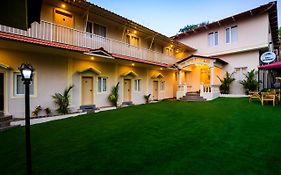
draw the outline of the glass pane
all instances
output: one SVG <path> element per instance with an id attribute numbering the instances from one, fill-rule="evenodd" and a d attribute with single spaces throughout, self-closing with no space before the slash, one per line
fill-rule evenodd
<path id="1" fill-rule="evenodd" d="M 106 78 L 103 78 L 103 92 L 106 92 Z"/>
<path id="2" fill-rule="evenodd" d="M 98 92 L 101 92 L 101 82 L 102 84 L 101 79 L 99 76 L 98 81 Z"/>
<path id="3" fill-rule="evenodd" d="M 230 43 L 230 28 L 227 28 L 226 31 L 226 43 Z"/>
<path id="4" fill-rule="evenodd" d="M 92 27 L 92 23 L 91 22 L 87 22 L 86 31 L 86 32 L 91 33 L 93 32 Z"/>
<path id="5" fill-rule="evenodd" d="M 231 40 L 232 42 L 236 42 L 238 39 L 238 37 L 237 26 L 235 26 L 231 28 Z"/>
<path id="6" fill-rule="evenodd" d="M 213 46 L 213 33 L 209 33 L 208 38 L 208 44 L 209 46 Z"/>
<path id="7" fill-rule="evenodd" d="M 218 45 L 218 32 L 213 33 L 215 34 L 214 37 L 214 45 Z"/>
<path id="8" fill-rule="evenodd" d="M 25 88 L 24 90 L 24 85 L 22 79 L 21 80 L 21 75 L 16 75 L 16 95 L 24 94 L 25 92 L 24 93 Z"/>

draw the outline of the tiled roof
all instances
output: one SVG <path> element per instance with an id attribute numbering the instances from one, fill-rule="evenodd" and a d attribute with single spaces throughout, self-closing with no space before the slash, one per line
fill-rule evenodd
<path id="1" fill-rule="evenodd" d="M 118 59 L 120 59 L 132 61 L 141 63 L 150 64 L 163 67 L 169 67 L 169 65 L 167 64 L 153 61 L 140 59 L 133 57 L 127 56 L 116 54 L 112 54 L 112 56 Z"/>
<path id="2" fill-rule="evenodd" d="M 73 46 L 71 45 L 48 41 L 35 38 L 28 37 L 20 35 L 8 33 L 2 32 L 0 32 L 0 38 L 7 39 L 9 39 L 24 42 L 30 43 L 37 44 L 41 45 L 54 47 L 64 49 L 76 51 L 81 51 L 83 52 L 88 51 L 91 49 L 81 47 Z"/>

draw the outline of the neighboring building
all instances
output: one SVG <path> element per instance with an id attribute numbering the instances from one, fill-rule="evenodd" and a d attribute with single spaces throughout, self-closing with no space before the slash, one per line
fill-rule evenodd
<path id="1" fill-rule="evenodd" d="M 82 0 L 78 1 L 60 0 L 42 0 L 41 22 L 32 24 L 30 29 L 26 31 L 0 25 L 0 110 L 17 117 L 24 117 L 24 89 L 18 69 L 21 63 L 30 62 L 35 68 L 34 81 L 31 86 L 31 108 L 34 109 L 38 105 L 55 109 L 51 96 L 58 92 L 62 92 L 67 86 L 74 85 L 71 102 L 72 109 L 76 110 L 84 106 L 106 107 L 111 105 L 108 98 L 112 87 L 119 83 L 119 105 L 131 103 L 140 104 L 145 102 L 144 95 L 152 94 L 151 100 L 158 100 L 183 96 L 188 92 L 200 91 L 201 96 L 207 99 L 213 99 L 219 96 L 218 86 L 219 82 L 217 76 L 223 76 L 225 71 L 241 72 L 235 76 L 241 76 L 244 71 L 255 68 L 259 65 L 259 51 L 276 47 L 278 44 L 275 38 L 275 27 L 277 20 L 276 1 L 233 17 L 206 26 L 176 37 L 172 39 L 150 29 L 95 5 Z M 242 94 L 243 90 L 234 86 L 231 92 Z M 226 39 L 223 34 L 227 33 Z"/>
<path id="2" fill-rule="evenodd" d="M 227 65 L 223 67 L 223 70 L 232 73 L 234 72 L 234 78 L 237 80 L 232 84 L 231 91 L 232 94 L 243 94 L 244 90 L 242 86 L 239 82 L 240 80 L 244 79 L 244 73 L 253 69 L 259 70 L 256 68 L 263 63 L 259 62 L 261 54 L 267 51 L 272 51 L 277 54 L 278 59 L 279 47 L 278 29 L 277 20 L 277 2 L 275 1 L 248 11 L 208 24 L 182 34 L 172 37 L 176 40 L 197 49 L 195 54 L 213 57 L 217 57 L 228 63 Z M 264 83 L 265 88 L 269 83 L 265 82 L 268 80 L 267 73 L 260 73 L 260 78 Z M 192 77 L 199 76 L 195 69 L 193 67 L 188 75 Z M 195 90 L 199 90 L 199 85 L 198 85 L 192 89 Z M 192 81 L 185 82 L 192 85 Z"/>

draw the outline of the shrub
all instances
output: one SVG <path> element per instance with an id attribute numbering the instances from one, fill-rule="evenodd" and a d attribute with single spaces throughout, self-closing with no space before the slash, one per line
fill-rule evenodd
<path id="1" fill-rule="evenodd" d="M 51 113 L 50 107 L 49 109 L 48 107 L 44 109 L 44 111 L 48 117 L 49 115 L 50 117 Z"/>
<path id="2" fill-rule="evenodd" d="M 149 103 L 149 101 L 151 94 L 147 94 L 149 95 L 144 95 L 144 97 L 146 101 L 146 103 Z"/>
<path id="3" fill-rule="evenodd" d="M 52 96 L 52 97 L 54 101 L 54 103 L 59 107 L 55 110 L 60 114 L 68 114 L 70 112 L 69 105 L 70 98 L 70 94 L 69 94 L 71 90 L 74 86 L 73 85 L 69 87 L 64 90 L 63 94 L 59 93 L 54 93 L 56 94 Z"/>
<path id="4" fill-rule="evenodd" d="M 258 89 L 260 81 L 259 81 L 256 79 L 257 71 L 256 72 L 254 68 L 253 70 L 250 71 L 245 74 L 243 75 L 245 75 L 245 79 L 241 81 L 240 80 L 240 84 L 242 84 L 246 92 L 246 94 L 248 94 L 250 90 L 251 91 L 256 91 Z"/>
<path id="5" fill-rule="evenodd" d="M 219 76 L 218 79 L 219 79 L 221 83 L 220 88 L 220 92 L 223 94 L 229 94 L 230 90 L 230 86 L 233 81 L 235 81 L 235 78 L 233 78 L 233 73 L 230 74 L 229 72 L 226 72 L 225 76 L 222 80 Z"/>
<path id="6" fill-rule="evenodd" d="M 116 107 L 117 107 L 117 104 L 119 96 L 118 92 L 119 86 L 119 81 L 116 86 L 113 87 L 109 96 L 108 95 L 108 99 L 112 104 L 113 105 Z"/>
<path id="7" fill-rule="evenodd" d="M 42 110 L 42 108 L 39 104 L 38 107 L 37 105 L 35 109 L 32 113 L 32 116 L 37 117 L 38 117 L 39 114 Z"/>

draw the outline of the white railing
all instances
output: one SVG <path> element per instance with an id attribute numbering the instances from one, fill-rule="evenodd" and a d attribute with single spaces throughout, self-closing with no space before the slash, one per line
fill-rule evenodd
<path id="1" fill-rule="evenodd" d="M 219 97 L 220 95 L 219 85 L 200 85 L 200 96 L 208 100 L 212 100 Z"/>
<path id="2" fill-rule="evenodd" d="M 188 86 L 185 84 L 180 84 L 179 86 L 178 84 L 177 91 L 176 98 L 179 99 L 186 95 Z"/>
<path id="3" fill-rule="evenodd" d="M 176 58 L 158 52 L 143 48 L 130 45 L 126 43 L 109 38 L 105 37 L 102 37 L 98 35 L 87 33 L 86 32 L 71 28 L 44 21 L 39 22 L 41 23 L 32 23 L 31 28 L 26 31 L 9 27 L 0 24 L 0 31 L 39 39 L 71 45 L 80 47 L 84 47 L 92 49 L 97 49 L 103 47 L 107 51 L 114 54 L 118 54 L 137 58 L 152 61 L 169 64 L 173 64 L 176 62 Z"/>

